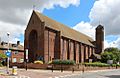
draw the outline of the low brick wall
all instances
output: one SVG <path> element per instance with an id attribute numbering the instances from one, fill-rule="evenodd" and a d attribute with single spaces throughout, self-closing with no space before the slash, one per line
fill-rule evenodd
<path id="1" fill-rule="evenodd" d="M 36 69 L 46 69 L 48 65 L 49 64 L 37 64 L 31 63 L 27 63 L 27 68 Z M 26 67 L 26 63 L 12 63 L 11 62 L 10 67 L 15 66 L 17 66 L 19 68 L 25 68 Z"/>
<path id="2" fill-rule="evenodd" d="M 75 66 L 73 65 L 53 65 L 53 69 L 58 70 L 62 69 L 65 70 L 70 70 Z"/>
<path id="3" fill-rule="evenodd" d="M 19 68 L 24 68 L 24 66 L 25 68 L 24 63 L 10 63 L 10 67 L 15 66 L 17 66 Z"/>
<path id="4" fill-rule="evenodd" d="M 28 63 L 27 66 L 27 68 L 34 69 L 47 69 L 60 70 L 61 69 L 65 70 L 69 70 L 70 71 L 74 69 L 76 71 L 86 71 L 99 70 L 111 69 L 115 69 L 117 68 L 115 67 L 98 67 L 86 66 L 86 67 L 82 65 L 52 65 L 44 64 L 40 64 Z M 11 62 L 10 67 L 15 66 L 17 66 L 19 68 L 25 68 L 26 64 L 24 63 L 12 63 Z M 118 68 L 120 68 L 120 67 L 117 67 Z"/>
<path id="5" fill-rule="evenodd" d="M 36 64 L 31 63 L 27 64 L 28 68 L 37 69 L 46 69 L 48 65 L 49 64 Z"/>
<path id="6" fill-rule="evenodd" d="M 109 66 L 111 67 L 97 67 L 93 66 L 95 67 L 89 66 L 85 66 L 81 65 L 83 66 L 79 65 L 80 66 L 76 65 L 74 66 L 74 70 L 79 71 L 83 71 L 84 70 L 85 71 L 98 70 L 111 69 L 120 69 L 120 67 L 115 68 L 117 67 L 115 67 Z"/>

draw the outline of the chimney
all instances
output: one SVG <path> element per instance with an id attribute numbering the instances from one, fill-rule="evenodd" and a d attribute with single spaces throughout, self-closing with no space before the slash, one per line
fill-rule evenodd
<path id="1" fill-rule="evenodd" d="M 20 45 L 20 41 L 17 41 L 17 45 Z"/>

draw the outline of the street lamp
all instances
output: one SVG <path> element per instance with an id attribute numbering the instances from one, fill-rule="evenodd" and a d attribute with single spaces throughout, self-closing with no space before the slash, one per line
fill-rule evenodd
<path id="1" fill-rule="evenodd" d="M 9 74 L 9 57 L 7 57 L 7 74 Z M 10 33 L 8 32 L 7 31 L 8 41 L 8 52 L 9 50 L 9 37 Z"/>

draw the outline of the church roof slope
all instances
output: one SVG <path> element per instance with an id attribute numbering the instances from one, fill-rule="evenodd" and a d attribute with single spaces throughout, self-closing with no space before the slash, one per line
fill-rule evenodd
<path id="1" fill-rule="evenodd" d="M 61 31 L 61 36 L 62 36 L 75 40 L 86 44 L 92 46 L 94 46 L 92 43 L 94 40 L 88 36 L 71 28 L 68 27 L 54 20 L 53 20 L 46 16 L 36 11 L 32 11 L 36 13 L 40 20 L 45 22 L 45 26 L 46 26 L 50 28 L 54 29 L 58 31 Z"/>

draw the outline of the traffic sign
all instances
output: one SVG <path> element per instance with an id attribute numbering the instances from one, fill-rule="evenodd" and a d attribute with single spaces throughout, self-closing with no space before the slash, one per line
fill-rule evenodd
<path id="1" fill-rule="evenodd" d="M 7 51 L 5 52 L 7 53 L 5 53 L 7 57 L 10 57 L 11 55 L 11 51 L 9 50 Z"/>

